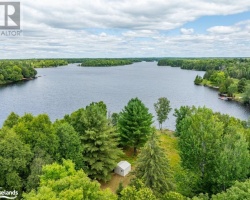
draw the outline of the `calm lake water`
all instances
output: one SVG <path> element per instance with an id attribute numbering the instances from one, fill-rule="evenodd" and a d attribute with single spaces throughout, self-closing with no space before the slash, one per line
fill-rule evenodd
<path id="1" fill-rule="evenodd" d="M 203 76 L 204 72 L 191 71 L 178 68 L 166 67 L 159 67 L 156 62 L 142 62 L 126 66 L 112 67 L 78 67 L 75 63 L 64 67 L 41 69 L 37 69 L 39 78 L 31 81 L 0 87 L 0 128 L 8 115 L 13 111 L 21 115 L 25 113 L 32 113 L 35 115 L 43 113 L 47 113 L 53 121 L 80 108 L 85 106 L 94 101 L 104 101 L 107 105 L 109 112 L 120 112 L 131 98 L 139 97 L 149 109 L 151 113 L 155 114 L 153 105 L 159 97 L 166 97 L 170 100 L 173 110 L 169 115 L 169 119 L 164 123 L 163 127 L 175 130 L 175 119 L 173 115 L 174 108 L 178 108 L 183 105 L 205 106 L 219 112 L 231 115 L 244 120 L 248 119 L 250 113 L 249 109 L 235 102 L 229 102 L 218 99 L 217 91 L 206 87 L 193 85 L 193 80 L 197 74 Z"/>

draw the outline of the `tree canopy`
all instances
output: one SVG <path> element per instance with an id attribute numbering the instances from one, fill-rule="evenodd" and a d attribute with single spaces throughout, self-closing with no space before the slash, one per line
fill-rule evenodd
<path id="1" fill-rule="evenodd" d="M 134 154 L 136 154 L 138 146 L 139 147 L 143 147 L 146 142 L 149 136 L 152 132 L 151 126 L 153 122 L 152 120 L 153 118 L 152 114 L 148 113 L 148 108 L 137 98 L 132 98 L 124 108 L 120 114 L 119 117 L 118 121 L 118 125 L 120 136 L 120 141 L 123 146 L 133 147 L 134 149 Z"/>

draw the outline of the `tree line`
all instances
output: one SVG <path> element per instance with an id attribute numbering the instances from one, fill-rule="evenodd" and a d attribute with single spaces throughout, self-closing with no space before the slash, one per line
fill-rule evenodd
<path id="1" fill-rule="evenodd" d="M 250 59 L 248 58 L 165 58 L 167 59 L 162 59 L 158 61 L 158 66 L 163 66 L 180 67 L 181 69 L 194 70 L 200 71 L 217 70 L 223 70 L 227 72 L 231 77 L 241 79 L 239 78 L 243 78 L 250 79 Z"/>
<path id="2" fill-rule="evenodd" d="M 173 59 L 172 57 L 168 59 L 163 59 L 158 61 L 158 66 L 166 66 L 179 67 L 182 69 L 195 70 L 202 71 L 206 71 L 203 77 L 197 75 L 194 81 L 195 85 L 207 85 L 219 89 L 220 94 L 226 95 L 227 97 L 234 98 L 238 95 L 238 101 L 242 102 L 246 104 L 250 104 L 250 59 L 248 58 L 198 58 L 200 59 L 194 58 L 188 58 L 184 59 L 178 58 Z"/>
<path id="3" fill-rule="evenodd" d="M 81 63 L 81 66 L 112 66 L 129 65 L 131 64 L 135 61 L 128 59 L 87 59 Z"/>
<path id="4" fill-rule="evenodd" d="M 15 61 L 4 61 L 0 62 L 0 85 L 19 81 L 26 79 L 34 78 L 37 73 L 37 71 L 31 66 L 27 63 L 22 63 Z"/>
<path id="5" fill-rule="evenodd" d="M 69 63 L 64 60 L 54 59 L 50 59 L 40 60 L 33 59 L 29 60 L 6 60 L 0 61 L 0 85 L 2 84 L 6 84 L 20 81 L 35 78 L 37 72 L 34 68 L 41 68 L 54 67 L 66 65 Z"/>

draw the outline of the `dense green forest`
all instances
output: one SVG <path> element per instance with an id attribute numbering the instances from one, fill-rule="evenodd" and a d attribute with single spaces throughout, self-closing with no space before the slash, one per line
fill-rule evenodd
<path id="1" fill-rule="evenodd" d="M 239 78 L 237 79 L 243 78 L 250 79 L 250 59 L 248 58 L 165 58 L 167 59 L 162 59 L 158 61 L 158 66 L 164 66 L 179 67 L 182 69 L 195 70 L 199 71 L 216 70 L 222 70 L 228 73 L 228 75 L 232 77 L 233 78 Z"/>
<path id="2" fill-rule="evenodd" d="M 133 63 L 133 60 L 125 59 L 87 59 L 81 63 L 81 66 L 115 66 L 128 65 Z"/>
<path id="3" fill-rule="evenodd" d="M 165 66 L 180 67 L 183 69 L 206 71 L 203 77 L 197 75 L 194 81 L 195 85 L 203 85 L 211 87 L 218 89 L 220 94 L 227 97 L 227 99 L 234 99 L 238 101 L 242 102 L 246 104 L 250 104 L 250 58 L 213 58 L 207 59 L 209 58 L 191 59 L 193 58 L 187 59 L 164 59 L 159 61 L 158 64 L 160 66 Z"/>
<path id="4" fill-rule="evenodd" d="M 61 66 L 68 65 L 68 62 L 66 60 L 62 59 L 44 59 L 40 60 L 39 59 L 35 60 L 26 60 L 26 62 L 30 62 L 30 65 L 34 67 L 35 68 L 41 68 L 56 67 Z"/>
<path id="5" fill-rule="evenodd" d="M 250 123 L 225 115 L 213 112 L 209 109 L 204 107 L 200 108 L 184 106 L 175 110 L 176 122 L 176 130 L 174 134 L 165 130 L 157 131 L 153 125 L 153 116 L 139 98 L 132 98 L 119 113 L 108 114 L 105 102 L 92 103 L 52 123 L 47 113 L 36 116 L 28 113 L 22 116 L 11 113 L 5 121 L 0 131 L 0 186 L 6 190 L 19 190 L 19 197 L 27 200 L 58 199 L 86 199 L 157 200 L 214 199 L 223 200 L 233 196 L 231 199 L 248 199 L 249 195 L 250 160 Z M 133 167 L 133 177 L 128 185 L 120 185 L 116 192 L 101 189 L 100 185 L 113 179 L 113 170 L 118 162 L 124 159 L 131 160 Z M 159 125 L 166 120 L 171 107 L 167 98 L 159 98 L 155 105 Z M 176 141 L 176 145 L 171 147 L 162 142 L 164 138 L 170 141 Z M 125 154 L 131 149 L 134 154 Z M 173 158 L 173 151 L 176 152 Z"/>
<path id="6" fill-rule="evenodd" d="M 1 61 L 0 64 L 0 85 L 19 81 L 27 79 L 34 78 L 37 73 L 35 69 L 27 63 L 25 63 L 18 61 Z"/>
<path id="7" fill-rule="evenodd" d="M 4 60 L 0 61 L 0 85 L 2 84 L 6 84 L 20 81 L 25 80 L 34 79 L 37 73 L 37 71 L 33 68 L 41 68 L 54 67 L 66 65 L 68 64 L 68 62 L 64 60 L 54 59 L 48 59 L 42 60 L 32 59 L 30 60 Z"/>

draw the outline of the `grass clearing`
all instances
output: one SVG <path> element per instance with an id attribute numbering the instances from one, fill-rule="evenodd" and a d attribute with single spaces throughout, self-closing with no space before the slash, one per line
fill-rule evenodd
<path id="1" fill-rule="evenodd" d="M 177 139 L 174 135 L 174 131 L 164 130 L 161 132 L 162 131 L 157 131 L 157 134 L 159 134 L 162 148 L 164 148 L 166 152 L 167 156 L 169 160 L 170 168 L 171 166 L 172 171 L 177 171 L 181 169 L 180 164 L 181 160 L 178 149 L 178 137 Z"/>

